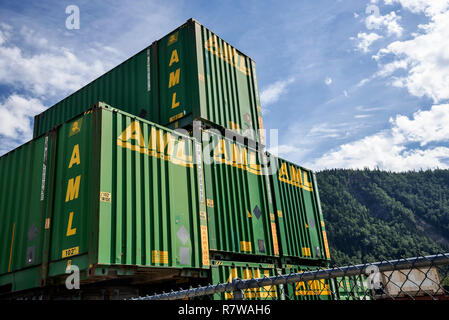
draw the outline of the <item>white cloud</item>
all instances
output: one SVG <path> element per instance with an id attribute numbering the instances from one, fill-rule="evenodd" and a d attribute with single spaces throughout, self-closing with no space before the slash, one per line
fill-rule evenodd
<path id="1" fill-rule="evenodd" d="M 443 104 L 441 105 L 434 105 L 429 111 L 422 111 L 420 110 L 413 114 L 413 119 L 409 119 L 407 116 L 398 115 L 394 121 L 392 121 L 393 127 L 393 135 L 398 137 L 402 136 L 405 141 L 414 142 L 419 142 L 421 147 L 433 142 L 444 142 L 449 141 L 449 104 Z"/>
<path id="2" fill-rule="evenodd" d="M 392 85 L 399 87 L 406 88 L 410 94 L 419 97 L 428 97 L 432 99 L 437 103 L 441 101 L 449 98 L 449 0 L 440 1 L 402 0 L 392 0 L 385 3 L 401 3 L 405 8 L 415 12 L 424 12 L 430 19 L 429 24 L 419 26 L 424 33 L 416 34 L 411 40 L 403 41 L 396 41 L 390 44 L 385 48 L 380 50 L 374 57 L 379 63 L 380 70 L 376 75 L 382 77 L 392 76 Z M 387 56 L 396 59 L 386 64 L 381 65 L 382 59 Z M 395 72 L 399 70 L 406 70 L 407 74 L 399 76 Z"/>
<path id="3" fill-rule="evenodd" d="M 304 151 L 303 149 L 292 145 L 282 144 L 284 145 L 280 145 L 270 146 L 267 151 L 277 156 L 285 156 L 293 153 L 297 154 Z"/>
<path id="4" fill-rule="evenodd" d="M 427 148 L 421 148 L 432 142 L 437 142 L 441 143 L 449 141 L 449 128 L 447 124 L 449 120 L 449 104 L 443 105 L 434 105 L 429 111 L 417 111 L 410 120 L 407 116 L 398 115 L 395 119 L 390 119 L 391 128 L 353 142 L 342 145 L 336 150 L 328 152 L 321 157 L 306 165 L 315 169 L 332 168 L 363 168 L 367 167 L 372 169 L 378 167 L 382 169 L 394 171 L 401 171 L 425 168 L 449 168 L 449 148 L 444 145 Z M 410 143 L 419 143 L 420 147 L 410 147 Z"/>
<path id="5" fill-rule="evenodd" d="M 36 52 L 26 53 L 22 51 L 18 44 L 7 44 L 4 40 L 4 30 L 0 35 L 0 78 L 0 84 L 12 85 L 16 89 L 24 90 L 38 96 L 46 97 L 63 94 L 77 90 L 89 81 L 102 74 L 105 68 L 103 64 L 99 61 L 84 62 L 67 49 L 61 48 L 57 51 Z M 47 43 L 45 39 L 37 37 L 31 29 L 23 28 L 21 34 L 25 41 L 32 45 L 44 47 Z"/>
<path id="6" fill-rule="evenodd" d="M 384 38 L 383 37 L 375 33 L 370 33 L 368 34 L 364 32 L 359 32 L 357 36 L 357 38 L 352 37 L 349 39 L 353 40 L 357 40 L 358 41 L 357 45 L 357 49 L 365 53 L 369 52 L 370 51 L 369 47 L 376 41 L 382 38 Z"/>
<path id="7" fill-rule="evenodd" d="M 283 94 L 287 91 L 287 87 L 296 80 L 292 77 L 289 78 L 285 80 L 282 80 L 278 81 L 270 85 L 261 91 L 260 97 L 261 99 L 262 108 L 266 107 L 266 106 L 271 104 L 277 102 L 282 95 Z"/>
<path id="8" fill-rule="evenodd" d="M 290 124 L 285 130 L 287 134 L 283 135 L 279 145 L 278 141 L 270 138 L 270 142 L 268 145 L 268 151 L 295 162 L 303 164 L 313 156 L 310 154 L 316 151 L 316 146 L 324 141 L 336 141 L 348 138 L 350 136 L 356 131 L 360 129 L 363 125 L 359 120 L 358 123 L 350 122 L 328 122 L 314 123 L 310 126 L 302 122 Z"/>
<path id="9" fill-rule="evenodd" d="M 368 29 L 373 30 L 371 29 L 380 30 L 385 28 L 388 36 L 394 35 L 398 37 L 402 36 L 404 29 L 400 26 L 399 21 L 401 20 L 401 16 L 399 16 L 393 11 L 385 15 L 370 14 L 365 20 L 365 23 Z"/>
<path id="10" fill-rule="evenodd" d="M 16 140 L 23 141 L 29 140 L 32 136 L 31 121 L 34 115 L 44 111 L 46 107 L 38 100 L 33 98 L 27 98 L 17 94 L 13 94 L 1 103 L 0 101 L 0 135 Z"/>
<path id="11" fill-rule="evenodd" d="M 414 13 L 424 13 L 429 16 L 432 16 L 439 13 L 446 11 L 449 7 L 449 0 L 384 0 L 387 5 L 397 4 L 401 4 L 402 7 L 409 10 Z"/>
<path id="12" fill-rule="evenodd" d="M 385 4 L 401 4 L 404 9 L 427 16 L 429 20 L 426 24 L 418 26 L 419 32 L 411 33 L 411 39 L 404 41 L 394 41 L 381 50 L 372 57 L 379 63 L 379 70 L 372 76 L 361 81 L 359 87 L 376 78 L 388 78 L 390 85 L 406 88 L 410 94 L 419 97 L 431 97 L 436 103 L 428 110 L 419 110 L 410 117 L 398 115 L 390 120 L 390 128 L 377 133 L 343 145 L 325 154 L 308 165 L 317 169 L 338 167 L 351 168 L 378 168 L 395 171 L 434 168 L 449 168 L 449 104 L 441 103 L 449 98 L 449 0 L 384 0 Z M 386 26 L 390 35 L 394 34 L 398 35 L 402 34 L 401 27 L 397 30 L 393 22 L 399 20 L 396 15 L 390 13 L 390 24 L 373 20 L 374 26 Z M 356 114 L 356 118 L 364 117 L 364 114 Z"/>
<path id="13" fill-rule="evenodd" d="M 35 31 L 23 25 L 20 31 L 20 35 L 22 36 L 25 43 L 32 46 L 32 47 L 43 48 L 48 48 L 48 41 L 45 37 L 40 37 Z"/>
<path id="14" fill-rule="evenodd" d="M 343 134 L 344 136 L 344 131 L 345 127 L 344 124 L 337 124 L 321 123 L 313 126 L 307 134 L 307 137 L 333 138 L 337 138 L 342 136 Z"/>
<path id="15" fill-rule="evenodd" d="M 30 8 L 27 13 L 6 11 L 2 16 L 9 24 L 0 21 L 0 86 L 10 92 L 19 92 L 9 97 L 0 97 L 1 110 L 0 119 L 0 154 L 8 151 L 31 136 L 31 117 L 41 111 L 42 102 L 49 103 L 60 99 L 80 88 L 126 58 L 141 50 L 143 46 L 150 45 L 153 40 L 161 37 L 175 28 L 184 20 L 182 9 L 176 4 L 159 4 L 147 1 L 130 4 L 115 1 L 114 5 L 106 6 L 100 15 L 92 15 L 88 28 L 74 31 L 64 29 L 64 20 L 52 19 L 60 14 L 65 19 L 63 11 L 54 6 L 48 6 L 47 11 L 44 15 L 32 13 L 35 8 Z M 84 13 L 88 16 L 90 8 L 86 7 Z M 29 106 L 34 104 L 35 110 Z M 26 105 L 23 100 L 29 101 Z M 128 23 L 131 17 L 132 23 Z"/>
<path id="16" fill-rule="evenodd" d="M 366 107 L 362 105 L 358 105 L 360 106 L 356 106 L 355 109 L 356 110 L 360 112 L 367 113 L 372 112 L 370 113 L 375 112 L 388 109 L 386 108 L 388 107 Z"/>
<path id="17" fill-rule="evenodd" d="M 10 31 L 12 28 L 12 27 L 6 24 L 2 23 L 0 23 L 0 45 L 2 45 L 7 41 L 10 36 Z"/>

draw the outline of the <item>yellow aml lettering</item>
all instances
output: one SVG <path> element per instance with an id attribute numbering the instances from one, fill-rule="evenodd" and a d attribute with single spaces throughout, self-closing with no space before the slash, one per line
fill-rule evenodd
<path id="1" fill-rule="evenodd" d="M 176 101 L 176 92 L 174 92 L 172 96 L 172 104 L 171 109 L 173 109 L 179 106 L 180 104 L 180 102 L 178 101 Z"/>
<path id="2" fill-rule="evenodd" d="M 261 168 L 260 167 L 257 163 L 256 153 L 254 152 L 250 152 L 250 160 L 249 164 L 250 170 L 258 172 L 260 172 Z"/>
<path id="3" fill-rule="evenodd" d="M 243 155 L 241 151 L 240 153 L 240 148 L 235 144 L 233 144 L 233 150 L 232 154 L 233 158 L 233 163 L 234 163 L 238 165 L 242 165 L 243 163 L 242 155 Z"/>
<path id="4" fill-rule="evenodd" d="M 248 268 L 245 268 L 243 271 L 243 279 L 245 280 L 249 279 L 253 279 L 253 275 L 252 271 Z M 247 291 L 246 289 L 244 293 L 246 298 L 255 298 L 256 294 L 256 289 L 248 289 Z"/>
<path id="5" fill-rule="evenodd" d="M 178 84 L 179 84 L 180 74 L 180 68 L 179 68 L 175 71 L 170 73 L 169 80 L 169 85 L 168 87 L 170 88 Z"/>
<path id="6" fill-rule="evenodd" d="M 245 65 L 245 60 L 241 55 L 239 59 L 240 60 L 240 64 L 239 69 L 241 72 L 246 74 L 249 73 L 248 70 Z"/>
<path id="7" fill-rule="evenodd" d="M 229 283 L 233 281 L 233 279 L 237 278 L 237 269 L 235 268 L 231 268 L 231 271 L 229 276 L 227 280 L 227 283 Z M 233 293 L 227 292 L 225 294 L 225 299 L 231 299 L 233 297 Z"/>
<path id="8" fill-rule="evenodd" d="M 80 163 L 80 159 L 79 146 L 80 145 L 76 144 L 73 149 L 71 159 L 68 168 L 71 168 L 74 164 L 79 165 Z"/>
<path id="9" fill-rule="evenodd" d="M 308 173 L 306 172 L 305 171 L 303 175 L 304 181 L 304 185 L 305 187 L 310 189 L 311 191 L 312 187 L 312 183 L 308 181 Z"/>
<path id="10" fill-rule="evenodd" d="M 279 174 L 278 179 L 283 182 L 302 188 L 308 191 L 313 191 L 312 183 L 308 181 L 308 173 L 305 171 L 303 171 L 299 168 L 296 169 L 295 165 L 290 165 L 290 172 L 287 168 L 287 163 L 283 162 L 279 169 Z"/>
<path id="11" fill-rule="evenodd" d="M 150 141 L 151 143 L 150 148 L 157 151 L 158 153 L 162 154 L 166 153 L 169 157 L 173 154 L 174 146 L 174 138 L 170 133 L 166 133 L 164 134 L 161 130 L 157 130 L 153 127 L 151 131 Z"/>
<path id="12" fill-rule="evenodd" d="M 72 200 L 78 198 L 79 193 L 79 189 L 81 177 L 81 174 L 74 179 L 73 178 L 68 181 L 67 188 L 65 203 Z"/>
<path id="13" fill-rule="evenodd" d="M 292 184 L 298 187 L 300 187 L 302 186 L 301 179 L 301 171 L 298 167 L 298 171 L 297 172 L 295 166 L 291 165 L 290 166 L 290 170 L 291 180 Z"/>
<path id="14" fill-rule="evenodd" d="M 181 139 L 182 140 L 178 140 L 177 146 L 177 150 L 176 157 L 181 160 L 185 162 L 192 162 L 192 157 L 191 155 L 187 155 L 185 151 L 185 147 L 187 142 Z"/>
<path id="15" fill-rule="evenodd" d="M 179 59 L 178 54 L 176 49 L 175 48 L 172 52 L 171 57 L 169 64 L 170 67 L 173 63 L 178 63 L 179 61 Z"/>
<path id="16" fill-rule="evenodd" d="M 221 59 L 235 67 L 238 70 L 247 75 L 250 75 L 249 68 L 246 67 L 244 57 L 239 54 L 236 50 L 229 45 L 223 42 L 223 49 L 220 49 L 216 35 L 212 35 L 205 43 L 205 48 L 213 54 L 218 56 Z"/>
<path id="17" fill-rule="evenodd" d="M 287 167 L 286 163 L 282 163 L 282 164 L 279 170 L 279 180 L 284 181 L 284 182 L 288 181 L 288 174 Z"/>
<path id="18" fill-rule="evenodd" d="M 228 157 L 225 140 L 223 139 L 221 139 L 217 145 L 214 150 L 214 154 L 215 158 L 221 160 L 224 158 L 225 160 L 229 158 Z"/>
<path id="19" fill-rule="evenodd" d="M 218 44 L 217 45 L 217 40 L 215 35 L 213 35 L 206 41 L 205 45 L 207 50 L 212 52 L 214 54 L 218 55 L 220 54 L 220 50 Z"/>
<path id="20" fill-rule="evenodd" d="M 70 212 L 69 217 L 67 228 L 66 236 L 68 237 L 76 234 L 76 228 L 72 228 L 73 219 L 74 215 L 74 212 Z"/>
<path id="21" fill-rule="evenodd" d="M 133 121 L 120 135 L 117 139 L 124 141 L 122 142 L 126 142 L 129 140 L 135 140 L 139 146 L 144 147 L 144 140 L 140 125 L 138 121 Z"/>

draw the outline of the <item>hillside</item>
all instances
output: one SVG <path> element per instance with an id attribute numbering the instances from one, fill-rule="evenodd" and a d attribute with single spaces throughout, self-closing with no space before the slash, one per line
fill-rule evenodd
<path id="1" fill-rule="evenodd" d="M 347 264 L 415 256 L 421 254 L 431 254 L 449 251 L 449 170 L 442 170 L 396 173 L 377 170 L 355 170 L 338 169 L 321 171 L 317 175 L 321 201 L 326 224 L 333 262 L 340 265 Z"/>

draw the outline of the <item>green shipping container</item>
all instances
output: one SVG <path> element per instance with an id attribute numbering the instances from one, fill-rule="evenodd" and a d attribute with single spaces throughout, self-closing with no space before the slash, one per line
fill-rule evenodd
<path id="1" fill-rule="evenodd" d="M 317 263 L 330 260 L 330 256 L 325 225 L 321 208 L 318 189 L 314 172 L 277 157 L 270 155 L 270 159 L 276 162 L 276 172 L 271 175 L 271 182 L 275 211 L 278 219 L 280 250 L 285 263 L 297 263 L 300 261 L 317 261 Z"/>
<path id="2" fill-rule="evenodd" d="M 334 294 L 335 290 L 333 285 L 333 281 L 325 279 L 318 279 L 312 280 L 299 282 L 292 284 L 288 284 L 284 287 L 286 300 L 334 300 Z M 289 265 L 285 264 L 287 265 L 283 265 L 283 274 L 299 273 L 318 270 L 321 268 L 319 267 L 309 266 Z"/>
<path id="3" fill-rule="evenodd" d="M 363 275 L 355 276 L 341 278 L 337 278 L 333 280 L 335 283 L 335 287 L 338 288 L 335 292 L 339 295 L 336 297 L 340 300 L 372 300 L 372 293 L 368 286 L 367 277 Z"/>
<path id="4" fill-rule="evenodd" d="M 150 66 L 156 63 L 153 59 L 155 58 L 154 52 L 154 46 L 150 46 L 122 63 L 98 78 L 49 108 L 40 114 L 36 115 L 34 119 L 34 138 L 38 137 L 59 125 L 90 109 L 93 105 L 99 101 L 105 101 L 109 104 L 129 113 L 149 120 L 158 123 L 159 117 L 157 103 L 157 92 L 150 88 L 156 86 L 157 79 L 151 77 Z"/>
<path id="5" fill-rule="evenodd" d="M 264 156 L 263 152 L 258 152 L 254 149 L 225 137 L 212 130 L 203 131 L 202 137 L 207 213 L 209 232 L 209 243 L 212 254 L 220 253 L 219 259 L 235 260 L 236 255 L 246 255 L 272 257 L 280 256 L 277 240 L 276 222 L 272 204 L 268 175 L 265 175 L 260 156 Z"/>
<path id="6" fill-rule="evenodd" d="M 0 229 L 0 286 L 6 286 L 13 291 L 64 282 L 67 268 L 74 265 L 79 267 L 83 280 L 91 282 L 117 277 L 138 275 L 146 280 L 178 277 L 181 270 L 200 270 L 209 268 L 206 218 L 201 166 L 196 164 L 201 157 L 201 147 L 192 139 L 103 105 L 101 105 L 67 122 L 53 131 L 14 150 L 0 158 Z"/>
<path id="7" fill-rule="evenodd" d="M 275 266 L 272 264 L 263 264 L 244 262 L 221 261 L 213 260 L 211 262 L 211 283 L 214 285 L 221 283 L 230 283 L 233 279 L 238 278 L 244 280 L 249 279 L 262 278 L 276 275 L 277 274 Z M 264 287 L 244 290 L 244 300 L 279 300 L 278 291 L 276 286 L 266 286 Z M 215 294 L 213 298 L 217 300 L 227 300 L 234 299 L 233 292 L 226 292 L 219 294 Z"/>
<path id="8" fill-rule="evenodd" d="M 263 123 L 254 61 L 231 46 L 191 18 L 185 24 L 94 81 L 39 115 L 35 117 L 34 137 L 38 137 L 52 128 L 84 111 L 83 109 L 98 101 L 104 101 L 125 111 L 171 128 L 186 127 L 192 126 L 193 120 L 201 120 L 210 125 L 230 129 L 239 134 L 264 144 L 264 136 L 259 134 L 259 129 L 263 129 Z"/>

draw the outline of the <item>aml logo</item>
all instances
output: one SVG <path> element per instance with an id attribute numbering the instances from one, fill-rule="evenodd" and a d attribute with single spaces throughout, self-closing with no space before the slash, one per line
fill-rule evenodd
<path id="1" fill-rule="evenodd" d="M 205 163 L 210 165 L 212 162 L 229 165 L 258 175 L 262 175 L 262 168 L 258 158 L 261 157 L 261 154 L 249 149 L 244 146 L 228 141 L 219 137 L 213 137 L 218 139 L 218 144 L 214 138 L 211 143 L 207 144 L 204 151 Z M 211 156 L 210 159 L 206 158 L 207 154 Z"/>
<path id="2" fill-rule="evenodd" d="M 252 289 L 248 289 L 244 290 L 244 294 L 246 299 L 262 298 L 268 299 L 266 298 L 277 298 L 277 293 L 276 288 L 273 284 L 273 286 L 266 286 Z M 242 279 L 245 280 L 252 279 L 256 279 L 264 277 L 270 277 L 270 271 L 268 270 L 253 269 L 248 268 L 244 268 L 242 271 L 243 275 Z M 229 276 L 227 280 L 227 284 L 231 282 L 235 279 L 239 277 L 238 274 L 237 268 L 231 268 Z M 225 292 L 225 299 L 227 300 L 233 298 L 233 292 Z"/>
<path id="3" fill-rule="evenodd" d="M 119 136 L 117 140 L 117 145 L 152 157 L 156 157 L 173 163 L 187 167 L 193 167 L 192 146 L 192 142 L 183 136 L 171 134 L 155 127 L 151 127 L 150 130 L 149 138 L 145 139 L 142 129 L 138 121 L 133 121 Z"/>
<path id="4" fill-rule="evenodd" d="M 313 191 L 312 183 L 309 180 L 308 175 L 309 175 L 307 171 L 303 171 L 299 168 L 295 167 L 294 165 L 290 165 L 290 170 L 288 171 L 286 162 L 283 162 L 280 167 L 278 179 L 283 182 L 302 188 L 309 191 Z"/>
<path id="5" fill-rule="evenodd" d="M 236 69 L 249 76 L 250 75 L 250 71 L 246 64 L 245 57 L 237 52 L 237 50 L 226 43 L 227 42 L 222 41 L 224 47 L 220 47 L 217 35 L 212 35 L 205 43 L 205 49 L 217 56 L 221 59 L 235 67 Z"/>

